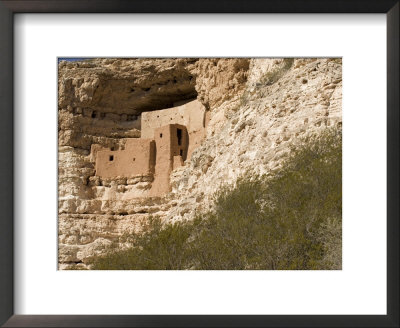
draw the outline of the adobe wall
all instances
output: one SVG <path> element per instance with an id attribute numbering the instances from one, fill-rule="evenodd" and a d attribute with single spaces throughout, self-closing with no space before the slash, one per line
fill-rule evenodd
<path id="1" fill-rule="evenodd" d="M 179 124 L 187 127 L 189 141 L 189 147 L 187 153 L 187 159 L 190 159 L 193 150 L 199 146 L 205 136 L 206 127 L 208 115 L 206 115 L 206 109 L 199 101 L 193 100 L 182 105 L 166 109 L 147 112 L 143 112 L 141 118 L 141 138 L 153 138 L 156 129 L 169 124 Z"/>
<path id="2" fill-rule="evenodd" d="M 126 141 L 125 150 L 116 150 L 118 151 L 105 150 L 97 151 L 96 156 L 96 163 L 95 167 L 96 171 L 96 175 L 102 178 L 110 178 L 119 176 L 122 177 L 128 177 L 140 175 L 147 175 L 153 172 L 155 164 L 155 144 L 153 139 L 147 139 L 131 138 Z"/>
<path id="3" fill-rule="evenodd" d="M 189 138 L 187 130 L 185 126 L 177 124 L 170 124 L 154 130 L 154 137 L 156 148 L 156 160 L 154 180 L 150 194 L 153 196 L 159 196 L 169 192 L 171 190 L 170 183 L 170 175 L 172 170 L 177 167 L 178 163 L 183 163 L 188 154 Z M 178 130 L 182 131 L 178 137 Z"/>
<path id="4" fill-rule="evenodd" d="M 141 117 L 142 123 L 141 139 L 135 138 L 127 139 L 124 150 L 111 150 L 98 147 L 92 147 L 93 152 L 92 157 L 96 158 L 96 175 L 102 178 L 127 177 L 154 174 L 154 179 L 151 185 L 150 196 L 162 196 L 170 191 L 170 175 L 173 170 L 183 165 L 185 161 L 189 159 L 192 153 L 201 143 L 205 136 L 208 117 L 208 113 L 200 102 L 194 100 L 171 108 L 149 112 L 143 112 Z"/>

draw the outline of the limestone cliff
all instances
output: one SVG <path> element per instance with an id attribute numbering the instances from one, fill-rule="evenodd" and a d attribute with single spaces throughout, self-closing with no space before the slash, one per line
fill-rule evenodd
<path id="1" fill-rule="evenodd" d="M 139 228 L 140 222 L 154 215 L 169 221 L 191 219 L 195 211 L 210 209 L 212 194 L 222 185 L 234 182 L 244 172 L 251 170 L 258 174 L 268 173 L 272 169 L 278 168 L 290 145 L 303 135 L 331 126 L 341 124 L 341 91 L 342 83 L 341 60 L 337 59 L 96 59 L 79 62 L 59 62 L 59 69 L 59 269 L 71 266 L 84 266 L 90 256 L 104 252 L 104 247 L 120 239 L 123 235 Z M 183 166 L 175 169 L 170 175 L 172 191 L 162 197 L 141 197 L 142 191 L 149 188 L 152 180 L 145 176 L 140 176 L 129 179 L 99 179 L 95 174 L 94 154 L 96 149 L 124 149 L 127 138 L 137 138 L 141 136 L 141 113 L 173 107 L 178 103 L 194 98 L 201 102 L 207 110 L 208 122 L 205 137 Z"/>

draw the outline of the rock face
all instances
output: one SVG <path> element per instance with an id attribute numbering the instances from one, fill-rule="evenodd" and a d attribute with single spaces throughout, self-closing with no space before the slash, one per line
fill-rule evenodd
<path id="1" fill-rule="evenodd" d="M 207 109 L 214 108 L 221 104 L 225 101 L 229 99 L 234 95 L 239 95 L 247 79 L 250 60 L 245 58 L 243 59 L 201 59 L 196 63 L 195 67 L 192 71 L 194 76 L 196 76 L 196 90 L 198 94 L 198 99 L 205 105 Z"/>
<path id="2" fill-rule="evenodd" d="M 140 228 L 140 223 L 153 215 L 170 221 L 190 219 L 195 212 L 210 209 L 212 196 L 221 185 L 234 183 L 239 176 L 249 170 L 261 175 L 279 167 L 291 144 L 304 135 L 341 123 L 342 68 L 340 59 L 242 59 L 99 59 L 72 63 L 60 62 L 59 70 L 59 269 L 84 266 L 91 256 L 101 254 L 110 243 L 122 241 L 123 235 Z M 172 191 L 161 197 L 145 197 L 145 191 L 151 188 L 152 177 L 144 175 L 127 178 L 99 178 L 95 171 L 95 153 L 101 149 L 123 150 L 128 138 L 141 138 L 142 114 L 153 121 L 157 110 L 169 108 L 171 117 L 175 115 L 173 107 L 196 97 L 206 110 L 203 135 L 182 166 L 174 163 L 170 179 Z M 204 123 L 195 121 L 189 124 L 196 127 Z"/>

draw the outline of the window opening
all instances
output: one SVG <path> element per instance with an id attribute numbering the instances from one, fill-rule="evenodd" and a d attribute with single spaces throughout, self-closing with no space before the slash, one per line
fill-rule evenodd
<path id="1" fill-rule="evenodd" d="M 109 156 L 109 161 L 113 161 L 114 160 L 114 156 L 112 155 Z"/>
<path id="2" fill-rule="evenodd" d="M 178 143 L 179 147 L 181 145 L 182 137 L 182 129 L 177 129 L 177 133 Z"/>

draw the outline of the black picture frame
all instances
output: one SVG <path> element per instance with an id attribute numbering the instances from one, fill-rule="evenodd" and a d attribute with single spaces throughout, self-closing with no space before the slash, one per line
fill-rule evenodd
<path id="1" fill-rule="evenodd" d="M 59 0 L 20 1 L 16 0 L 0 0 L 0 148 L 2 152 L 0 158 L 0 323 L 7 327 L 158 327 L 166 326 L 183 327 L 215 326 L 254 327 L 399 327 L 399 159 L 399 7 L 399 0 L 216 0 L 189 1 L 181 0 L 140 0 L 136 1 L 122 0 Z M 14 315 L 14 305 L 13 288 L 14 284 L 13 255 L 13 234 L 14 168 L 13 157 L 14 153 L 13 86 L 13 18 L 15 13 L 385 13 L 387 17 L 387 315 L 295 315 L 291 316 L 273 315 L 240 316 L 218 315 L 194 315 L 161 315 L 157 316 L 125 315 Z"/>

